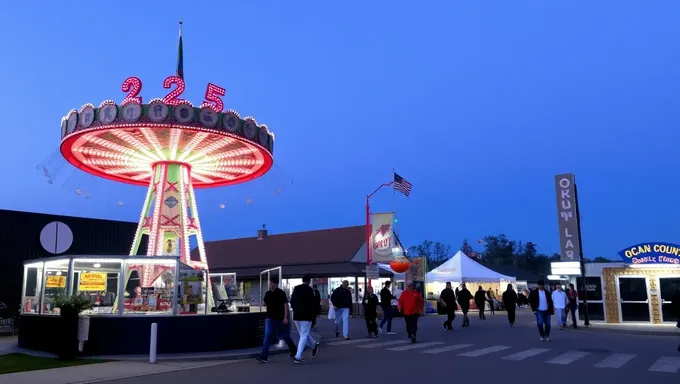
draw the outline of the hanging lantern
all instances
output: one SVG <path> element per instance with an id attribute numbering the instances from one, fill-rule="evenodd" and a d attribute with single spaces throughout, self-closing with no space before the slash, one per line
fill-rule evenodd
<path id="1" fill-rule="evenodd" d="M 399 257 L 394 260 L 390 262 L 390 267 L 394 272 L 399 273 L 404 273 L 408 270 L 410 266 L 410 262 L 407 258 L 403 257 Z"/>

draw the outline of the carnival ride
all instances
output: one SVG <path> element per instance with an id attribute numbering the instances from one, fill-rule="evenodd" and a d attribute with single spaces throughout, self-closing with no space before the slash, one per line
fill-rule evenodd
<path id="1" fill-rule="evenodd" d="M 62 119 L 60 152 L 66 161 L 84 172 L 106 179 L 126 184 L 149 186 L 129 255 L 137 255 L 143 235 L 148 235 L 147 256 L 179 255 L 182 262 L 191 267 L 204 270 L 208 268 L 195 194 L 196 189 L 235 185 L 253 180 L 267 173 L 273 166 L 274 136 L 264 124 L 260 124 L 252 117 L 243 118 L 234 110 L 224 111 L 223 97 L 226 89 L 211 83 L 207 85 L 204 102 L 198 107 L 180 97 L 186 88 L 183 73 L 182 36 L 180 24 L 179 53 L 177 73 L 164 79 L 163 87 L 171 90 L 166 96 L 144 103 L 141 96 L 142 82 L 138 77 L 128 77 L 122 84 L 122 91 L 128 93 L 119 106 L 115 101 L 107 100 L 98 105 L 86 104 L 78 110 L 72 110 Z M 129 269 L 127 279 L 134 269 L 139 275 L 141 287 L 151 287 L 165 271 L 165 267 L 142 264 Z M 195 237 L 199 256 L 197 260 L 191 260 L 190 237 Z"/>

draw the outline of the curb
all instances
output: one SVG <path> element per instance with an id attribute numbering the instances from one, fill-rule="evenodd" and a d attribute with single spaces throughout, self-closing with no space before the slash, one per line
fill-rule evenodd
<path id="1" fill-rule="evenodd" d="M 680 334 L 677 332 L 647 331 L 641 330 L 622 330 L 606 328 L 595 327 L 589 326 L 579 326 L 578 330 L 584 330 L 590 332 L 595 332 L 615 334 L 637 335 L 640 336 L 665 336 L 676 337 Z"/>
<path id="2" fill-rule="evenodd" d="M 233 361 L 253 359 L 260 355 L 260 352 L 250 352 L 246 353 L 240 353 L 217 355 L 204 356 L 174 357 L 170 356 L 166 357 L 157 357 L 157 363 L 170 362 L 189 362 L 204 361 L 221 362 L 215 364 L 220 364 L 225 361 Z M 148 357 L 140 358 L 142 357 L 132 358 L 108 358 L 105 356 L 88 356 L 87 359 L 92 359 L 125 362 L 148 362 Z M 270 356 L 288 353 L 287 347 L 270 350 L 269 354 Z"/>

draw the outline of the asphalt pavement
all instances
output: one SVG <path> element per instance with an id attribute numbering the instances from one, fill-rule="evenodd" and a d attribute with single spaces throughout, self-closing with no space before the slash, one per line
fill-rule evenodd
<path id="1" fill-rule="evenodd" d="M 306 351 L 307 364 L 296 365 L 285 355 L 272 356 L 266 365 L 252 360 L 204 368 L 108 382 L 106 383 L 147 384 L 188 381 L 205 379 L 243 383 L 259 383 L 272 380 L 308 382 L 311 378 L 325 384 L 345 384 L 350 380 L 403 383 L 421 379 L 448 380 L 456 379 L 489 380 L 511 383 L 535 379 L 556 384 L 586 384 L 610 381 L 629 382 L 644 380 L 658 384 L 676 384 L 680 382 L 680 354 L 677 350 L 680 339 L 680 333 L 676 336 L 647 336 L 589 332 L 569 329 L 561 330 L 554 328 L 549 342 L 541 342 L 531 313 L 527 310 L 519 311 L 516 326 L 510 329 L 504 314 L 487 315 L 487 320 L 480 320 L 473 314 L 470 328 L 460 329 L 461 315 L 454 322 L 455 332 L 444 332 L 441 322 L 445 319 L 439 315 L 420 318 L 418 342 L 413 344 L 406 340 L 403 319 L 394 319 L 396 335 L 383 335 L 377 340 L 366 339 L 363 320 L 351 319 L 350 341 L 335 339 L 328 319 L 320 320 L 322 350 L 315 360 Z"/>

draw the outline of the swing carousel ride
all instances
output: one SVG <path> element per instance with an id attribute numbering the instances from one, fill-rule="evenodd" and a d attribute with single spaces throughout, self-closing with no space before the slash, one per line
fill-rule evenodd
<path id="1" fill-rule="evenodd" d="M 72 109 L 62 120 L 60 153 L 68 163 L 86 173 L 115 182 L 148 187 L 129 255 L 137 255 L 143 235 L 148 235 L 147 256 L 178 255 L 183 263 L 195 269 L 208 269 L 195 194 L 195 190 L 237 185 L 259 178 L 268 172 L 273 165 L 274 134 L 264 124 L 260 124 L 252 117 L 243 118 L 234 110 L 224 110 L 225 89 L 212 83 L 207 84 L 204 101 L 197 107 L 181 97 L 185 89 L 183 62 L 182 31 L 180 26 L 178 61 L 176 74 L 168 77 L 163 82 L 163 88 L 171 90 L 162 98 L 156 98 L 144 103 L 141 94 L 143 86 L 140 78 L 129 77 L 123 81 L 121 89 L 128 94 L 118 103 L 110 99 L 97 105 L 85 104 L 78 110 Z M 129 268 L 128 277 L 133 270 L 139 274 L 141 287 L 151 287 L 167 269 L 161 266 L 137 265 Z M 192 260 L 190 256 L 190 240 L 194 237 L 200 260 Z"/>

